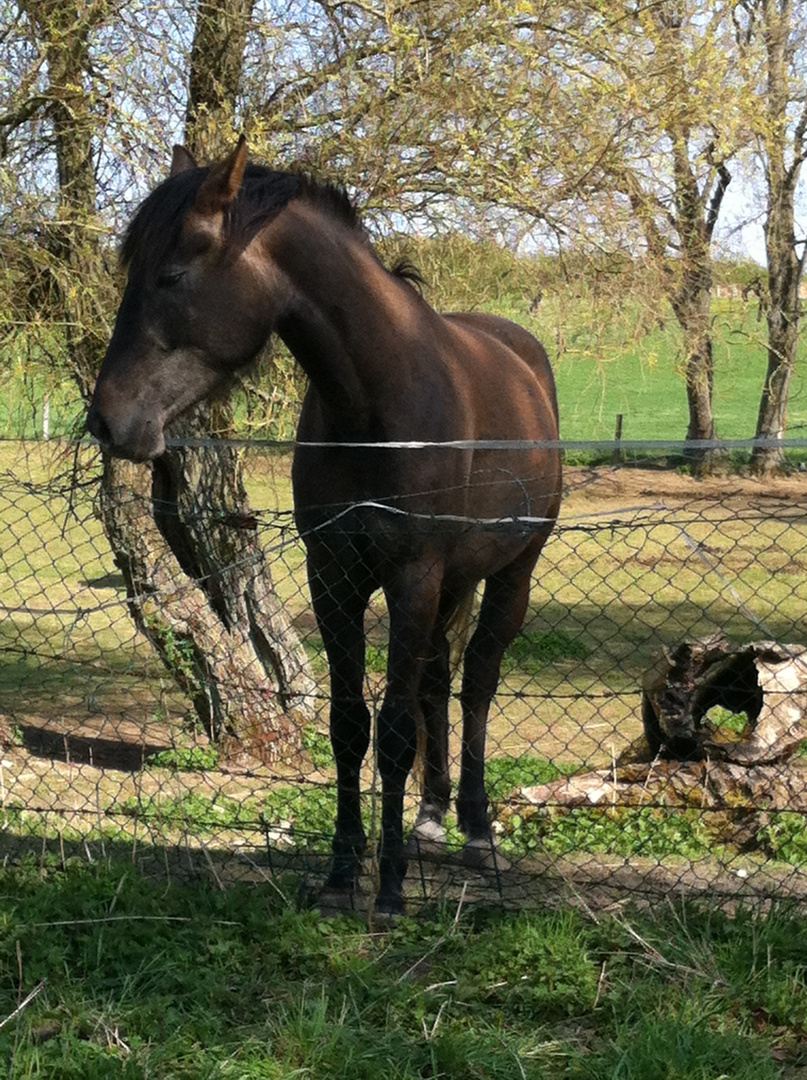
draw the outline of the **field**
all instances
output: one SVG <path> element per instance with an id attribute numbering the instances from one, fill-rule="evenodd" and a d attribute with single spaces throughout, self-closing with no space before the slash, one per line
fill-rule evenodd
<path id="1" fill-rule="evenodd" d="M 807 835 L 798 818 L 779 828 L 760 815 L 752 842 L 738 840 L 722 818 L 695 811 L 581 811 L 572 815 L 526 814 L 518 799 L 521 787 L 585 769 L 610 767 L 640 735 L 640 688 L 643 675 L 663 647 L 720 632 L 737 642 L 764 639 L 802 643 L 807 539 L 804 520 L 805 480 L 800 474 L 766 483 L 741 478 L 701 481 L 671 471 L 570 469 L 561 526 L 541 559 L 526 627 L 507 655 L 502 686 L 492 712 L 488 744 L 490 792 L 503 852 L 520 867 L 535 864 L 517 880 L 518 896 L 549 862 L 600 892 L 609 876 L 617 894 L 637 887 L 634 872 L 622 877 L 620 867 L 639 861 L 660 888 L 714 882 L 713 863 L 728 872 L 730 890 L 749 896 L 804 890 L 800 868 L 807 859 Z M 87 836 L 134 849 L 185 846 L 201 852 L 261 853 L 268 830 L 286 865 L 298 853 L 304 873 L 317 880 L 334 818 L 333 774 L 327 737 L 325 667 L 307 599 L 299 542 L 285 531 L 289 501 L 288 455 L 250 450 L 244 466 L 267 549 L 275 551 L 274 579 L 322 681 L 323 711 L 306 733 L 307 759 L 277 770 L 256 759 L 228 760 L 188 719 L 188 707 L 128 618 L 121 587 L 92 507 L 92 459 L 83 463 L 86 486 L 71 492 L 57 446 L 5 444 L 4 516 L 10 534 L 0 595 L 7 614 L 0 628 L 5 662 L 0 672 L 3 750 L 0 778 L 6 835 L 27 837 L 28 848 L 65 845 Z M 368 699 L 377 707 L 383 687 L 386 615 L 379 599 L 369 621 Z M 431 894 L 455 895 L 457 878 L 424 890 L 416 871 L 409 889 L 419 904 Z M 377 826 L 375 800 L 367 800 L 367 826 L 372 836 Z M 364 777 L 368 792 L 376 788 L 371 762 Z"/>
<path id="2" fill-rule="evenodd" d="M 426 881 L 416 861 L 408 884 L 412 916 L 389 928 L 349 916 L 326 921 L 305 907 L 323 872 L 334 811 L 332 766 L 326 737 L 324 664 L 306 596 L 300 546 L 288 532 L 288 456 L 261 446 L 244 453 L 248 486 L 266 547 L 275 553 L 274 577 L 323 686 L 323 713 L 306 731 L 306 760 L 278 771 L 257 760 L 227 760 L 189 720 L 188 707 L 128 618 L 121 583 L 93 509 L 98 458 L 56 443 L 0 443 L 0 518 L 4 523 L 0 595 L 0 1055 L 10 1080 L 25 1078 L 244 1078 L 518 1080 L 561 1077 L 583 1080 L 793 1080 L 807 1071 L 807 941 L 803 918 L 807 833 L 801 816 L 740 805 L 722 816 L 694 808 L 528 812 L 519 789 L 588 768 L 614 766 L 640 735 L 640 679 L 663 647 L 720 631 L 737 643 L 764 638 L 803 644 L 807 577 L 807 481 L 800 473 L 763 484 L 739 475 L 698 482 L 643 455 L 644 468 L 590 470 L 581 455 L 572 458 L 562 522 L 540 562 L 525 631 L 510 650 L 490 726 L 488 777 L 500 847 L 513 867 L 478 879 L 451 857 Z M 687 427 L 679 334 L 671 317 L 631 295 L 581 285 L 536 296 L 542 283 L 491 258 L 483 288 L 430 282 L 441 307 L 490 307 L 534 327 L 555 358 L 566 439 L 608 439 L 621 412 L 625 440 L 680 438 Z M 763 331 L 753 304 L 734 300 L 715 302 L 717 427 L 727 439 L 751 436 L 764 369 Z M 40 431 L 46 379 L 35 367 L 6 385 L 0 428 L 8 437 Z M 289 407 L 302 387 L 280 359 L 277 396 L 261 417 L 239 406 L 243 434 L 290 435 Z M 383 687 L 386 615 L 379 601 L 369 624 L 368 698 L 376 705 Z M 66 384 L 50 388 L 51 431 L 67 433 L 83 412 Z M 807 417 L 800 378 L 793 387 L 789 430 L 797 436 Z M 376 835 L 376 803 L 367 799 L 367 829 Z"/>
<path id="3" fill-rule="evenodd" d="M 425 297 L 439 310 L 485 310 L 510 317 L 534 332 L 544 342 L 555 369 L 559 392 L 562 437 L 571 441 L 613 439 L 617 414 L 622 414 L 624 440 L 683 440 L 687 426 L 682 333 L 654 278 L 642 266 L 604 267 L 581 263 L 564 268 L 555 260 L 518 258 L 492 244 L 476 243 L 454 236 L 438 240 L 388 236 L 381 247 L 388 264 L 403 256 L 419 267 L 425 279 Z M 715 368 L 714 410 L 718 437 L 728 439 L 752 438 L 766 369 L 766 325 L 755 297 L 741 299 L 741 285 L 760 273 L 758 267 L 725 263 L 715 266 L 716 280 L 731 283 L 733 298 L 713 298 L 712 310 Z M 68 376 L 47 366 L 62 348 L 48 336 L 38 345 L 41 327 L 22 332 L 4 353 L 6 385 L 0 406 L 0 436 L 18 439 L 41 436 L 44 398 L 48 394 L 50 431 L 54 437 L 81 433 L 84 411 Z M 275 352 L 274 365 L 260 368 L 257 392 L 238 398 L 237 434 L 253 439 L 292 438 L 304 383 L 281 348 Z M 793 372 L 787 434 L 801 437 L 807 425 L 807 401 L 801 364 Z"/>

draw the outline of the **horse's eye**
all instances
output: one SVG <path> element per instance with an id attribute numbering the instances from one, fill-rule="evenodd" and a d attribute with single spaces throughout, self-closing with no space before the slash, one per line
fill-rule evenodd
<path id="1" fill-rule="evenodd" d="M 157 281 L 158 288 L 170 288 L 176 285 L 186 274 L 186 270 L 168 269 L 159 274 Z"/>

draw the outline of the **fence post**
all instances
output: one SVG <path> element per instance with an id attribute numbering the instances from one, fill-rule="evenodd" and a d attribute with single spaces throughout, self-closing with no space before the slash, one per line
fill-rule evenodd
<path id="1" fill-rule="evenodd" d="M 613 454 L 612 465 L 617 466 L 623 462 L 623 453 L 620 445 L 622 437 L 623 421 L 623 414 L 616 414 L 616 423 L 614 439 L 615 443 Z"/>

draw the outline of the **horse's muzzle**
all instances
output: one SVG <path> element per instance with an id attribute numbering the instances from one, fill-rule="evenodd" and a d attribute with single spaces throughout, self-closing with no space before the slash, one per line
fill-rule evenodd
<path id="1" fill-rule="evenodd" d="M 96 394 L 93 399 L 87 417 L 86 424 L 88 432 L 97 439 L 103 449 L 114 456 L 123 458 L 136 462 L 146 462 L 160 456 L 165 451 L 165 444 L 162 424 L 154 419 L 130 415 L 118 418 L 106 413 L 99 405 Z"/>

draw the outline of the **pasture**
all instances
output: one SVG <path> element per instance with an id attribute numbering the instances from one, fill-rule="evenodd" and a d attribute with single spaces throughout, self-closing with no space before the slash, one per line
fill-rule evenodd
<path id="1" fill-rule="evenodd" d="M 736 896 L 801 894 L 807 835 L 797 814 L 766 818 L 762 808 L 727 816 L 690 807 L 532 812 L 520 799 L 520 788 L 586 769 L 612 766 L 639 736 L 641 678 L 662 647 L 720 631 L 737 643 L 766 638 L 796 643 L 804 642 L 805 566 L 804 481 L 800 474 L 765 484 L 739 479 L 697 481 L 670 471 L 572 469 L 560 526 L 539 563 L 527 624 L 506 658 L 488 738 L 488 776 L 501 849 L 527 875 L 517 877 L 517 903 L 525 902 L 542 875 L 554 875 L 553 894 L 569 883 L 623 896 L 637 889 L 636 867 L 663 888 L 708 888 L 720 876 L 722 890 Z M 28 848 L 55 850 L 86 838 L 131 849 L 187 847 L 204 863 L 214 855 L 220 880 L 256 875 L 245 859 L 264 865 L 267 834 L 279 865 L 293 865 L 315 884 L 329 846 L 334 809 L 333 774 L 325 723 L 325 665 L 307 598 L 300 545 L 289 528 L 288 455 L 251 450 L 244 460 L 250 496 L 273 562 L 274 585 L 294 619 L 322 688 L 321 718 L 305 730 L 306 760 L 271 767 L 256 759 L 229 760 L 191 721 L 187 704 L 127 615 L 122 587 L 93 510 L 94 460 L 86 458 L 78 487 L 69 480 L 73 457 L 56 446 L 4 444 L 3 513 L 11 540 L 4 553 L 2 647 L 2 808 L 6 842 L 24 836 Z M 376 709 L 383 686 L 386 613 L 376 600 L 367 626 L 371 652 L 366 695 Z M 415 870 L 408 887 L 415 906 L 462 889 L 462 876 L 425 888 Z M 368 798 L 366 826 L 375 835 L 376 803 Z M 371 762 L 363 774 L 366 791 L 376 790 Z"/>
<path id="2" fill-rule="evenodd" d="M 229 760 L 193 723 L 186 702 L 128 618 L 120 579 L 96 516 L 97 457 L 64 444 L 0 443 L 0 514 L 5 530 L 0 577 L 0 859 L 0 1055 L 11 1077 L 252 1077 L 362 1080 L 383 1071 L 391 1078 L 640 1078 L 644 1080 L 797 1077 L 807 1069 L 806 940 L 799 908 L 782 907 L 783 898 L 804 902 L 807 836 L 802 817 L 739 805 L 728 814 L 695 808 L 529 809 L 520 787 L 615 763 L 640 734 L 640 679 L 662 647 L 720 631 L 737 643 L 766 638 L 803 644 L 807 558 L 806 489 L 801 474 L 762 484 L 737 475 L 701 482 L 656 467 L 622 470 L 570 468 L 561 525 L 538 564 L 527 624 L 508 654 L 488 740 L 488 776 L 500 847 L 514 868 L 483 885 L 462 867 L 442 868 L 427 882 L 416 862 L 407 883 L 413 917 L 384 932 L 353 917 L 326 921 L 303 908 L 325 865 L 336 804 L 324 714 L 305 731 L 306 760 L 271 769 L 258 759 Z M 549 290 L 532 313 L 530 277 L 490 259 L 489 308 L 529 324 L 556 357 L 565 438 L 610 438 L 619 411 L 625 439 L 680 438 L 686 423 L 679 336 L 673 322 L 631 295 Z M 258 445 L 244 452 L 247 483 L 280 598 L 292 613 L 325 697 L 325 667 L 305 588 L 302 551 L 289 526 L 288 454 Z M 752 303 L 716 301 L 718 433 L 731 439 L 751 435 L 764 367 L 762 330 Z M 274 398 L 238 411 L 243 434 L 288 436 L 301 383 L 280 356 Z M 45 371 L 8 384 L 8 435 L 39 430 Z M 383 683 L 386 611 L 375 601 L 369 622 L 368 700 L 377 708 Z M 72 395 L 51 391 L 51 430 L 64 434 L 81 411 Z M 793 384 L 792 434 L 805 422 L 800 382 Z M 366 799 L 367 829 L 377 837 L 377 803 Z M 362 779 L 369 795 L 377 782 L 369 764 Z"/>
<path id="3" fill-rule="evenodd" d="M 599 270 L 596 266 L 574 265 L 567 278 L 556 260 L 519 258 L 493 244 L 474 243 L 456 235 L 436 241 L 394 236 L 379 245 L 389 264 L 405 256 L 424 272 L 426 298 L 439 310 L 483 310 L 513 318 L 544 342 L 555 369 L 559 392 L 562 438 L 576 441 L 613 439 L 616 414 L 622 414 L 624 440 L 683 439 L 687 425 L 682 338 L 676 321 L 657 284 L 636 267 Z M 760 268 L 719 263 L 715 278 L 733 283 L 735 298 L 714 298 L 712 308 L 715 366 L 714 405 L 718 437 L 729 439 L 752 438 L 766 367 L 766 326 L 755 298 L 741 299 L 738 288 Z M 39 344 L 40 327 L 21 331 L 4 355 L 7 385 L 0 406 L 0 434 L 12 438 L 35 438 L 41 435 L 44 394 L 49 395 L 50 431 L 56 437 L 83 431 L 84 410 L 64 373 L 54 372 L 51 357 L 62 349 L 49 332 Z M 240 395 L 235 421 L 239 436 L 258 439 L 293 438 L 304 383 L 289 357 L 278 348 L 270 364 L 263 364 L 256 380 L 248 380 L 249 393 Z M 801 363 L 793 374 L 787 434 L 801 437 L 807 424 L 807 408 Z"/>

